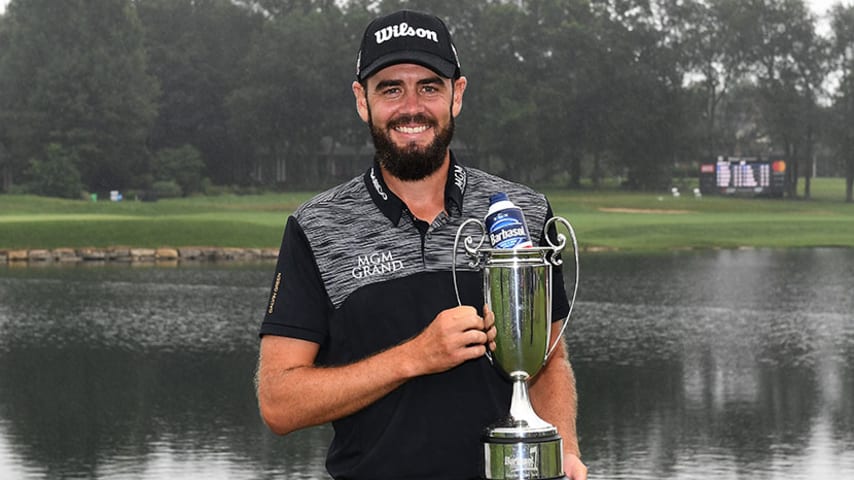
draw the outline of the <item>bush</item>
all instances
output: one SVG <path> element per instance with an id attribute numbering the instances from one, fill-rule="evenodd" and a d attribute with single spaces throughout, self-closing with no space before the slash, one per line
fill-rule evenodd
<path id="1" fill-rule="evenodd" d="M 184 192 L 179 184 L 173 180 L 163 180 L 154 182 L 151 189 L 155 196 L 155 198 L 174 198 L 183 196 Z"/>
<path id="2" fill-rule="evenodd" d="M 28 189 L 31 193 L 47 196 L 74 199 L 82 198 L 84 188 L 82 182 L 80 173 L 76 166 L 77 158 L 74 153 L 58 144 L 52 143 L 46 147 L 43 160 L 36 158 L 31 160 L 27 173 L 30 178 Z"/>
<path id="3" fill-rule="evenodd" d="M 201 191 L 205 166 L 199 150 L 190 145 L 184 145 L 178 148 L 168 148 L 159 150 L 155 156 L 153 164 L 155 177 L 158 182 L 171 181 L 179 185 L 184 195 L 188 195 Z"/>
<path id="4" fill-rule="evenodd" d="M 218 196 L 225 195 L 233 193 L 234 189 L 232 187 L 225 185 L 216 185 L 211 182 L 209 178 L 205 178 L 202 182 L 202 194 L 209 196 Z"/>

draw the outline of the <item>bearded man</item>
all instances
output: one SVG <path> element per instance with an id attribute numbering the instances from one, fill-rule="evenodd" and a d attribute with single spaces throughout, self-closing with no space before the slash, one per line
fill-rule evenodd
<path id="1" fill-rule="evenodd" d="M 512 388 L 510 381 L 491 365 L 485 354 L 495 347 L 494 317 L 484 305 L 481 274 L 461 264 L 457 275 L 462 306 L 458 306 L 451 266 L 456 230 L 466 219 L 485 217 L 491 193 L 504 192 L 524 211 L 534 244 L 545 244 L 545 221 L 553 215 L 545 197 L 524 186 L 463 165 L 449 148 L 467 84 L 446 24 L 436 16 L 410 11 L 401 11 L 373 20 L 364 33 L 352 87 L 359 116 L 368 124 L 376 148 L 373 165 L 362 175 L 321 194 L 299 207 L 287 220 L 268 305 L 260 331 L 261 341 L 256 389 L 262 417 L 272 431 L 279 434 L 331 422 L 335 433 L 327 455 L 327 470 L 335 479 L 471 479 L 480 476 L 483 448 L 479 439 L 485 427 L 507 414 Z M 564 442 L 564 466 L 570 480 L 586 480 L 586 468 L 581 461 L 575 428 L 576 391 L 565 345 L 561 341 L 530 386 L 530 398 L 539 415 L 557 427 Z M 555 272 L 552 338 L 556 338 L 569 309 L 560 269 Z"/>

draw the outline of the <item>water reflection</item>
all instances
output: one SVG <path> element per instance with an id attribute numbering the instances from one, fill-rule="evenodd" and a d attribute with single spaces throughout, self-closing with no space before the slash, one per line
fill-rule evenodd
<path id="1" fill-rule="evenodd" d="M 0 477 L 5 478 L 324 478 L 322 458 L 330 435 L 326 430 L 308 430 L 283 439 L 270 435 L 259 420 L 252 384 L 256 356 L 259 309 L 264 309 L 270 265 L 211 268 L 204 266 L 176 269 L 120 267 L 116 266 L 21 269 L 3 271 L 0 280 L 0 432 L 6 448 L 0 448 Z"/>
<path id="2" fill-rule="evenodd" d="M 796 251 L 745 251 L 666 255 L 642 258 L 598 257 L 595 266 L 604 274 L 592 273 L 588 259 L 583 294 L 584 300 L 573 323 L 570 342 L 582 397 L 579 427 L 592 469 L 608 473 L 602 478 L 838 478 L 854 475 L 854 374 L 850 363 L 854 346 L 854 298 L 848 292 L 854 280 L 854 254 L 846 250 L 800 250 Z M 608 275 L 621 277 L 615 283 Z"/>
<path id="3" fill-rule="evenodd" d="M 765 250 L 667 254 L 658 256 L 590 255 L 584 258 L 579 300 L 568 336 L 580 394 L 579 433 L 592 478 L 671 479 L 731 478 L 772 479 L 842 478 L 854 476 L 854 295 L 854 251 L 819 249 L 784 251 Z M 0 268 L 0 478 L 178 479 L 183 478 L 326 478 L 323 461 L 331 433 L 325 426 L 279 438 L 269 433 L 259 420 L 251 383 L 257 352 L 257 329 L 270 281 L 271 264 L 242 265 L 204 264 L 172 268 L 119 266 Z"/>

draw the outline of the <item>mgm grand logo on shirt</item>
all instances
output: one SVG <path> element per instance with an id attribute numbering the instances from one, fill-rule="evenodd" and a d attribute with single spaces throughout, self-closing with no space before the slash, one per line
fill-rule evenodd
<path id="1" fill-rule="evenodd" d="M 391 252 L 380 252 L 357 257 L 357 266 L 352 269 L 352 274 L 354 278 L 360 279 L 394 272 L 404 267 L 402 260 L 395 260 Z"/>

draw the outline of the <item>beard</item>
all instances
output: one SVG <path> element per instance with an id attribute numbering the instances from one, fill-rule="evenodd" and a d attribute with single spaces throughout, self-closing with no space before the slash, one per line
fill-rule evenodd
<path id="1" fill-rule="evenodd" d="M 387 132 L 399 125 L 414 122 L 436 128 L 439 124 L 434 120 L 420 114 L 402 116 L 388 123 L 385 130 L 375 126 L 369 113 L 369 124 L 376 152 L 375 157 L 380 165 L 391 174 L 402 181 L 415 181 L 422 180 L 438 170 L 443 164 L 447 150 L 454 133 L 454 119 L 452 114 L 448 125 L 437 134 L 431 143 L 423 147 L 413 143 L 400 147 L 393 142 Z"/>

